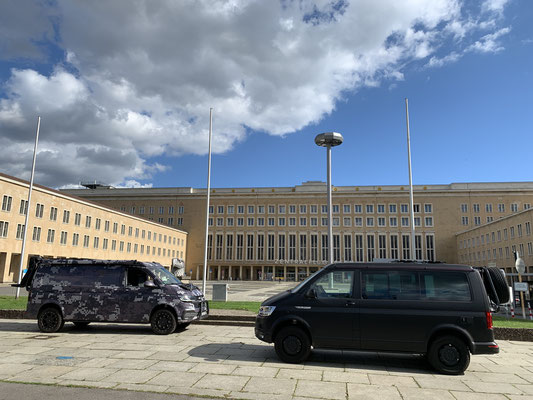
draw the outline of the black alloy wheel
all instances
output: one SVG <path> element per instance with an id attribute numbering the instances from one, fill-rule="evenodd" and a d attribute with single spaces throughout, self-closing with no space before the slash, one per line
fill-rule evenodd
<path id="1" fill-rule="evenodd" d="M 436 370 L 444 374 L 455 375 L 461 374 L 467 369 L 470 362 L 470 353 L 468 347 L 464 341 L 454 336 L 444 336 L 436 339 L 431 345 L 427 356 L 430 363 Z"/>
<path id="2" fill-rule="evenodd" d="M 61 312 L 57 308 L 53 307 L 47 307 L 40 311 L 38 318 L 38 326 L 40 331 L 46 333 L 53 333 L 58 331 L 64 326 L 64 321 Z"/>
<path id="3" fill-rule="evenodd" d="M 289 326 L 281 329 L 279 333 L 277 333 L 275 340 L 275 350 L 278 356 L 282 361 L 290 363 L 300 363 L 304 361 L 308 358 L 311 351 L 311 343 L 307 334 L 300 328 L 292 326 Z"/>
<path id="4" fill-rule="evenodd" d="M 151 326 L 154 333 L 160 335 L 167 335 L 172 333 L 176 330 L 177 324 L 176 318 L 173 313 L 169 310 L 165 309 L 161 309 L 154 312 L 151 319 Z"/>

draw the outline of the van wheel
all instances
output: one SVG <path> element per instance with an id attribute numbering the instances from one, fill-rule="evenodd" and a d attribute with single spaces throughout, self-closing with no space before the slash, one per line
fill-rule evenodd
<path id="1" fill-rule="evenodd" d="M 304 361 L 309 357 L 311 350 L 310 340 L 306 333 L 301 329 L 296 327 L 291 326 L 281 329 L 280 332 L 276 335 L 275 344 L 275 352 L 282 361 L 290 363 L 300 363 Z"/>
<path id="2" fill-rule="evenodd" d="M 46 333 L 53 333 L 58 331 L 62 328 L 64 324 L 64 320 L 61 313 L 57 308 L 53 307 L 47 307 L 39 312 L 38 317 L 38 326 L 40 331 Z"/>
<path id="3" fill-rule="evenodd" d="M 86 329 L 90 322 L 80 321 L 75 321 L 77 322 L 73 322 L 75 327 L 78 329 Z"/>
<path id="4" fill-rule="evenodd" d="M 470 353 L 468 347 L 464 341 L 454 336 L 442 336 L 433 341 L 429 349 L 428 355 L 427 355 L 429 363 L 438 371 L 444 374 L 453 375 L 458 375 L 463 373 L 468 368 L 470 361 Z"/>
<path id="5" fill-rule="evenodd" d="M 177 323 L 176 319 L 173 313 L 169 310 L 161 309 L 154 312 L 151 319 L 151 326 L 154 333 L 160 335 L 167 335 L 172 333 L 176 330 Z"/>

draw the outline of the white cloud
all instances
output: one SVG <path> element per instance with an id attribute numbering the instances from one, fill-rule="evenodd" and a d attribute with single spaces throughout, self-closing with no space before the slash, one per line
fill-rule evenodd
<path id="1" fill-rule="evenodd" d="M 461 52 L 437 53 L 448 37 L 465 42 L 462 51 L 498 51 L 502 30 L 469 38 L 480 29 L 496 29 L 494 13 L 502 10 L 506 2 L 493 0 L 482 5 L 488 16 L 472 19 L 466 15 L 459 0 L 412 0 L 407 2 L 362 0 L 273 1 L 217 0 L 185 0 L 89 2 L 78 0 L 59 0 L 53 3 L 24 1 L 29 14 L 36 22 L 27 33 L 24 28 L 32 21 L 8 28 L 19 41 L 23 36 L 28 43 L 27 57 L 43 57 L 44 49 L 35 45 L 35 37 L 53 38 L 52 22 L 56 23 L 58 37 L 55 43 L 65 54 L 65 59 L 45 73 L 26 68 L 15 69 L 5 83 L 5 96 L 0 101 L 0 145 L 18 153 L 19 161 L 0 160 L 0 169 L 18 176 L 23 176 L 34 131 L 35 115 L 42 114 L 41 177 L 45 184 L 56 186 L 75 184 L 81 179 L 98 180 L 118 185 L 136 184 L 166 168 L 149 160 L 161 155 L 202 154 L 206 153 L 209 108 L 214 107 L 214 152 L 225 152 L 244 139 L 248 128 L 276 135 L 289 134 L 318 121 L 331 112 L 346 93 L 362 86 L 380 86 L 385 80 L 391 89 L 396 81 L 404 79 L 403 67 L 410 61 L 430 58 L 429 66 L 437 66 L 460 59 Z"/>

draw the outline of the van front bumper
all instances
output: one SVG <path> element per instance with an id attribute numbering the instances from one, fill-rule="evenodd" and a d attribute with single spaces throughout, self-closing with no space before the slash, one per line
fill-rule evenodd
<path id="1" fill-rule="evenodd" d="M 191 322 L 197 320 L 201 320 L 209 317 L 209 308 L 208 301 L 202 301 L 194 305 L 195 307 L 184 311 L 181 318 L 182 322 Z"/>
<path id="2" fill-rule="evenodd" d="M 272 333 L 267 324 L 267 319 L 263 317 L 258 317 L 256 318 L 255 327 L 255 335 L 258 339 L 268 343 L 272 343 Z"/>
<path id="3" fill-rule="evenodd" d="M 497 343 L 495 342 L 474 342 L 473 345 L 473 349 L 472 354 L 498 354 L 499 352 L 499 347 Z"/>

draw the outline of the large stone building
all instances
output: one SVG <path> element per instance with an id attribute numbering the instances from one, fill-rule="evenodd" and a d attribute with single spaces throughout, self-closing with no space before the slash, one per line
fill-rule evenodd
<path id="1" fill-rule="evenodd" d="M 187 233 L 181 230 L 119 211 L 39 185 L 34 185 L 28 219 L 28 229 L 26 238 L 25 267 L 30 256 L 90 258 L 107 259 L 136 259 L 142 261 L 155 261 L 170 267 L 173 258 L 186 259 Z M 28 210 L 27 202 L 29 187 L 28 182 L 0 173 L 0 282 L 12 282 L 18 280 L 22 242 L 26 214 Z"/>
<path id="2" fill-rule="evenodd" d="M 354 186 L 333 188 L 333 209 L 334 259 L 341 261 L 371 261 L 376 258 L 440 260 L 450 262 L 466 262 L 458 249 L 457 233 L 489 223 L 529 209 L 533 201 L 533 182 L 514 183 L 454 183 L 447 185 L 414 186 L 415 242 L 415 255 L 410 254 L 410 214 L 408 186 Z M 322 182 L 308 182 L 292 187 L 250 188 L 212 188 L 210 208 L 208 250 L 209 279 L 269 279 L 273 277 L 289 280 L 300 279 L 326 264 L 328 259 L 326 185 Z M 184 230 L 189 233 L 186 258 L 187 272 L 197 279 L 202 278 L 205 236 L 206 189 L 182 188 L 110 189 L 104 188 L 69 190 L 65 192 L 141 217 Z"/>

